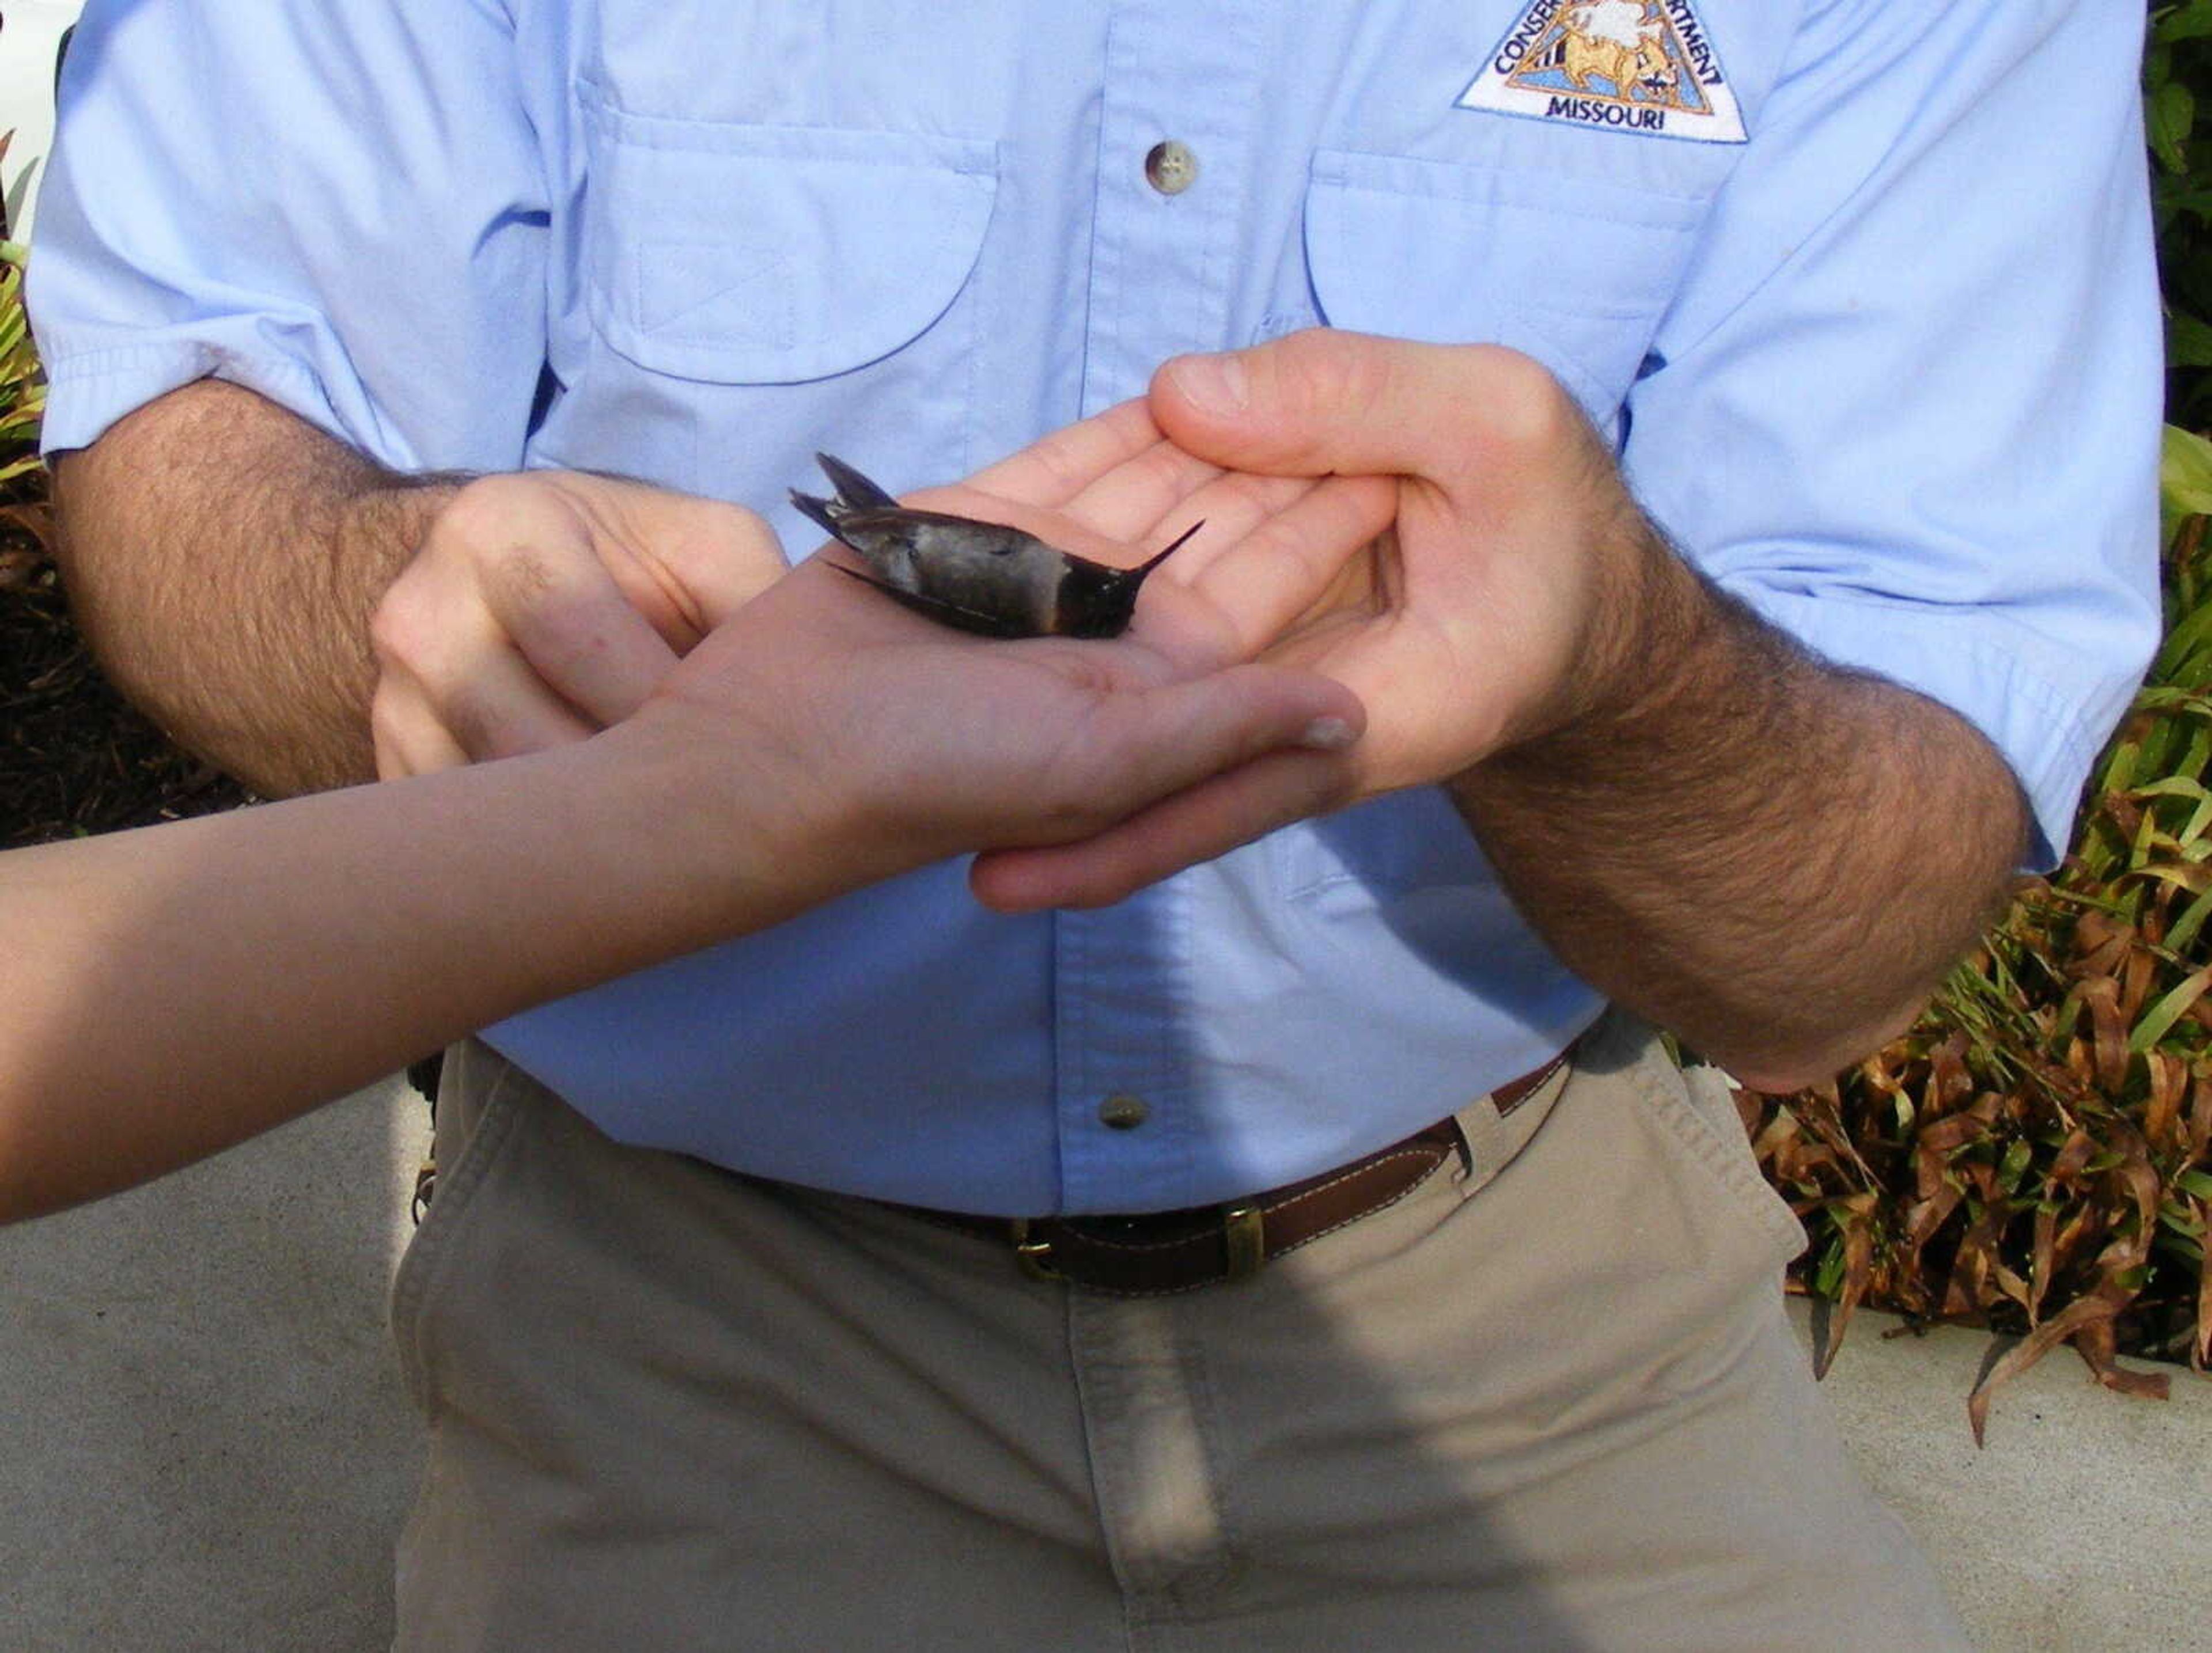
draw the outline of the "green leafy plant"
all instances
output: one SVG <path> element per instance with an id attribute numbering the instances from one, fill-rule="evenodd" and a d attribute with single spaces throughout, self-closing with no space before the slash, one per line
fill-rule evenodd
<path id="1" fill-rule="evenodd" d="M 1958 1322 L 2021 1333 L 2021 1342 L 1990 1367 L 1968 1401 L 1978 1440 L 1996 1388 L 2062 1342 L 2073 1345 L 2103 1383 L 2130 1392 L 2164 1394 L 2168 1380 L 2118 1366 L 2122 1352 L 2212 1364 L 2212 1276 L 2204 1265 L 2212 1197 L 2212 443 L 2185 428 L 2212 417 L 2212 0 L 2184 0 L 2148 12 L 2142 92 L 2166 319 L 2168 417 L 2160 480 L 2166 635 L 2145 685 L 2087 786 L 2071 853 L 2055 875 L 2027 883 L 1977 955 L 1953 975 L 1911 1032 L 1830 1085 L 1784 1098 L 1742 1094 L 1738 1100 L 1762 1166 L 1806 1220 L 1814 1242 L 1796 1285 L 1835 1304 L 1815 1358 L 1825 1370 L 1860 1302 L 1900 1312 L 1916 1322 Z"/>
<path id="2" fill-rule="evenodd" d="M 2153 670 L 2087 787 L 2072 851 L 2051 877 L 2028 881 L 1977 955 L 1952 975 L 1911 1032 L 1830 1085 L 1789 1097 L 1739 1097 L 1758 1158 L 1814 1237 L 1798 1284 L 1837 1304 L 1816 1359 L 1825 1370 L 1860 1302 L 1929 1322 L 1970 1323 L 2022 1334 L 1968 1398 L 1978 1440 L 1995 1390 L 2056 1346 L 2069 1342 L 2108 1387 L 2162 1395 L 2167 1379 L 2118 1366 L 2120 1352 L 2187 1361 L 2201 1372 L 2212 1357 L 2212 1282 L 2204 1252 L 2212 1206 L 2212 442 L 2169 428 L 2164 470 L 2166 635 Z"/>
<path id="3" fill-rule="evenodd" d="M 20 247 L 0 242 L 0 489 L 38 470 L 37 436 L 44 404 L 44 386 L 20 295 L 23 270 Z"/>
<path id="4" fill-rule="evenodd" d="M 0 501 L 25 491 L 20 481 L 40 469 L 37 453 L 38 432 L 45 399 L 44 384 L 21 297 L 26 248 L 5 239 L 5 215 L 0 215 Z M 3 162 L 15 133 L 0 131 L 0 161 Z"/>
<path id="5" fill-rule="evenodd" d="M 2154 206 L 2167 314 L 2168 417 L 2179 424 L 2195 428 L 2212 419 L 2212 109 L 2203 106 L 2212 100 L 2212 0 L 2187 0 L 2151 10 L 2144 70 L 2146 125 L 2153 157 Z"/>
<path id="6" fill-rule="evenodd" d="M 45 471 L 37 452 L 46 389 L 21 296 L 24 273 L 24 248 L 0 239 L 0 586 L 7 585 L 34 563 L 49 527 Z M 0 133 L 0 158 L 5 155 L 8 135 Z"/>

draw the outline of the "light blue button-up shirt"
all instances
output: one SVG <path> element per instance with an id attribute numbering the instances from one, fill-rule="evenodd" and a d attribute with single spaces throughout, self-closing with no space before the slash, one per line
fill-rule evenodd
<path id="1" fill-rule="evenodd" d="M 782 501 L 826 447 L 897 489 L 953 478 L 1142 390 L 1162 360 L 1323 324 L 1432 340 L 1503 341 L 1544 361 L 1609 432 L 1644 503 L 1700 568 L 1813 647 L 1953 705 L 1996 743 L 2059 844 L 2088 763 L 2131 690 L 2154 635 L 2154 484 L 2160 349 L 2135 84 L 2142 10 L 2130 0 L 1329 0 L 1278 4 L 645 0 L 93 0 L 75 42 L 32 285 L 52 383 L 47 445 L 82 446 L 134 404 L 209 373 L 251 386 L 397 467 L 604 468 L 753 506 L 803 555 L 819 539 Z M 926 1204 L 1009 1213 L 1163 1208 L 1224 1199 L 1319 1171 L 1410 1133 L 1558 1050 L 1600 1007 L 1522 924 L 1440 793 L 1418 789 L 1283 832 L 1100 912 L 994 917 L 945 866 L 502 1025 L 489 1036 L 612 1133 L 778 1178 Z M 1147 183 L 1146 153 L 1170 138 L 1194 153 L 1195 183 L 1171 195 Z M 1140 1127 L 1109 1128 L 1100 1103 L 1122 1093 L 1149 1104 Z"/>

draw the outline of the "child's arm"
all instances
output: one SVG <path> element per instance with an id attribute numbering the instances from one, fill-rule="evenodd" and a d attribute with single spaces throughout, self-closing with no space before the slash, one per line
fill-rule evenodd
<path id="1" fill-rule="evenodd" d="M 1111 829 L 1104 858 L 1068 885 L 1062 899 L 1103 899 L 1335 799 L 1358 705 L 1340 687 L 1304 674 L 1253 666 L 1198 674 L 1138 641 L 989 643 L 939 630 L 823 568 L 790 575 L 700 646 L 638 717 L 586 741 L 526 757 L 0 857 L 0 1221 L 32 1216 L 143 1181 L 277 1124 L 526 1006 L 780 920 L 864 883 L 983 846 L 1079 842 Z M 1193 787 L 1230 769 L 1240 776 L 1224 808 L 1192 810 Z M 1169 830 L 1147 831 L 1147 806 L 1172 798 Z"/>

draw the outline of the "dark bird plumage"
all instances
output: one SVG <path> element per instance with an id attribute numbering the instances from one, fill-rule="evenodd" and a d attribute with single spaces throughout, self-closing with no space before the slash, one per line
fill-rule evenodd
<path id="1" fill-rule="evenodd" d="M 1120 569 L 1059 550 L 1018 528 L 948 514 L 901 507 L 887 493 L 854 469 L 824 453 L 816 458 L 836 492 L 829 499 L 791 490 L 793 505 L 867 562 L 872 574 L 844 570 L 941 623 L 980 635 L 1007 638 L 1058 635 L 1083 638 L 1112 638 L 1127 629 L 1143 580 L 1204 524 L 1194 524 L 1164 550 L 1136 568 Z"/>

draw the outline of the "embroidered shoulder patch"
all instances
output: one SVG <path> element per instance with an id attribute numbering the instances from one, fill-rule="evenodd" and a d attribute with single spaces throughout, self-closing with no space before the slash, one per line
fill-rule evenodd
<path id="1" fill-rule="evenodd" d="M 1709 143 L 1743 143 L 1747 137 L 1737 104 L 1712 45 L 1688 0 L 1533 0 L 1456 103 L 1459 106 Z"/>

